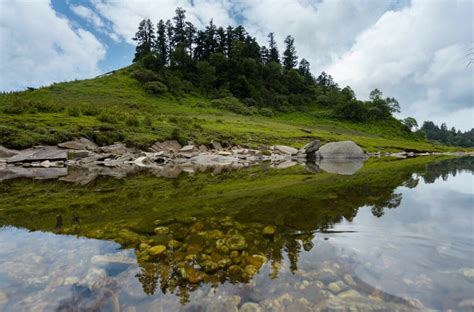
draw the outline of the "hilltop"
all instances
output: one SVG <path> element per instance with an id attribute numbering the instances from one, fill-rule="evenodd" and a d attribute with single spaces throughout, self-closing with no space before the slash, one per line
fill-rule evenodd
<path id="1" fill-rule="evenodd" d="M 332 119 L 330 110 L 326 108 L 319 108 L 306 112 L 277 112 L 272 116 L 264 116 L 260 114 L 244 115 L 213 107 L 212 100 L 198 95 L 188 95 L 177 97 L 167 94 L 158 96 L 147 93 L 130 74 L 134 71 L 134 65 L 105 76 L 87 80 L 60 83 L 40 89 L 0 95 L 0 145 L 12 148 L 24 148 L 40 144 L 54 144 L 78 137 L 86 137 L 103 146 L 118 141 L 124 142 L 132 146 L 145 147 L 156 141 L 171 139 L 177 139 L 183 142 L 192 140 L 198 143 L 207 144 L 213 140 L 228 143 L 255 146 L 280 143 L 300 147 L 312 139 L 319 139 L 323 142 L 346 140 L 352 140 L 369 151 L 383 151 L 410 150 L 425 151 L 448 150 L 445 146 L 432 144 L 394 123 L 379 122 L 357 123 L 345 122 Z"/>
<path id="2" fill-rule="evenodd" d="M 411 131 L 418 125 L 412 117 L 401 121 L 392 116 L 401 109 L 396 99 L 386 96 L 378 89 L 373 90 L 368 101 L 358 100 L 349 85 L 341 89 L 325 72 L 316 77 L 310 71 L 310 63 L 303 58 L 298 62 L 293 38 L 288 34 L 285 41 L 286 47 L 281 58 L 272 32 L 269 36 L 269 47 L 261 46 L 242 26 L 222 28 L 211 23 L 203 30 L 198 30 L 185 19 L 185 11 L 178 8 L 172 22 L 159 20 L 156 31 L 154 25 L 149 19 L 141 21 L 134 39 L 137 43 L 134 63 L 128 67 L 91 79 L 59 83 L 37 89 L 30 88 L 22 92 L 4 93 L 0 95 L 0 145 L 19 149 L 41 144 L 55 144 L 80 137 L 85 137 L 100 145 L 123 142 L 130 146 L 145 148 L 157 141 L 173 139 L 183 144 L 192 141 L 198 144 L 208 144 L 214 140 L 230 145 L 257 147 L 262 145 L 281 144 L 300 147 L 312 139 L 319 139 L 323 143 L 331 141 L 352 140 L 368 151 L 443 151 L 455 149 L 427 142 L 422 131 Z"/>

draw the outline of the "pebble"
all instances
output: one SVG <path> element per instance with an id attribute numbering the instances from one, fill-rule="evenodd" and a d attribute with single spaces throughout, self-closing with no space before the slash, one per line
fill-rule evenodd
<path id="1" fill-rule="evenodd" d="M 361 298 L 362 296 L 360 293 L 355 290 L 351 289 L 346 291 L 345 291 L 337 295 L 339 296 L 336 296 L 342 299 L 354 299 Z"/>
<path id="2" fill-rule="evenodd" d="M 258 304 L 254 303 L 246 302 L 248 303 L 244 303 L 239 310 L 239 312 L 260 312 L 262 311 Z"/>
<path id="3" fill-rule="evenodd" d="M 8 298 L 5 292 L 1 291 L 0 292 L 0 305 L 2 305 L 6 303 L 8 299 Z"/>
<path id="4" fill-rule="evenodd" d="M 328 289 L 334 294 L 336 294 L 340 292 L 341 291 L 341 287 L 335 282 L 333 282 L 328 285 Z"/>

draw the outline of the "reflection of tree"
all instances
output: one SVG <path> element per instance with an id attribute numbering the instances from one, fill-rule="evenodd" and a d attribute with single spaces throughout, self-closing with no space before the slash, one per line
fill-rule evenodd
<path id="1" fill-rule="evenodd" d="M 384 209 L 389 208 L 387 209 L 398 208 L 401 203 L 402 198 L 402 194 L 395 194 L 395 193 L 390 195 L 390 197 L 385 200 L 379 202 L 375 204 L 371 207 L 371 211 L 374 216 L 379 217 L 380 217 L 384 215 Z"/>
<path id="2" fill-rule="evenodd" d="M 68 186 L 67 191 L 86 196 L 91 192 L 91 188 L 99 194 L 92 199 L 79 203 L 73 202 L 69 210 L 63 207 L 53 209 L 49 207 L 31 217 L 31 209 L 18 209 L 17 198 L 12 201 L 11 208 L 0 211 L 0 222 L 22 227 L 82 235 L 93 238 L 114 240 L 123 246 L 135 248 L 141 270 L 137 277 L 143 286 L 144 292 L 151 295 L 158 291 L 179 295 L 183 303 L 188 301 L 190 293 L 204 284 L 215 285 L 226 282 L 235 283 L 247 283 L 266 264 L 270 267 L 270 278 L 277 278 L 286 256 L 289 260 L 290 270 L 294 273 L 298 268 L 298 259 L 302 250 L 309 251 L 314 247 L 315 233 L 328 231 L 336 224 L 344 220 L 353 220 L 361 207 L 370 207 L 374 216 L 381 217 L 386 209 L 392 209 L 400 206 L 402 195 L 394 191 L 400 186 L 415 188 L 422 177 L 426 183 L 433 183 L 437 178 L 456 174 L 460 170 L 473 170 L 473 158 L 461 158 L 437 162 L 426 165 L 415 160 L 401 160 L 367 171 L 362 170 L 353 176 L 305 175 L 290 172 L 291 182 L 278 187 L 272 186 L 272 175 L 280 175 L 282 171 L 269 170 L 257 178 L 248 179 L 249 175 L 243 172 L 227 173 L 218 177 L 204 177 L 197 175 L 189 179 L 176 179 L 169 181 L 144 180 L 142 184 L 139 176 L 130 182 L 133 187 L 125 188 L 128 181 L 117 183 L 113 180 L 100 179 L 95 181 L 93 186 Z M 55 194 L 64 197 L 68 194 L 60 184 L 45 182 L 42 191 L 34 194 L 49 194 L 48 205 L 55 205 Z M 0 184 L 0 207 L 4 202 L 13 186 Z M 30 196 L 27 208 L 44 205 L 44 197 Z M 161 218 L 159 226 L 166 227 L 161 234 L 154 233 L 156 218 Z M 162 244 L 164 251 L 155 255 L 150 254 L 150 248 Z M 34 181 L 24 181 L 20 185 L 24 190 L 36 185 Z M 56 215 L 61 215 L 61 229 L 56 229 L 57 221 Z M 157 182 L 166 191 L 157 194 Z M 165 210 L 172 204 L 180 208 Z M 240 192 L 231 192 L 236 184 Z M 48 192 L 48 184 L 55 192 Z M 254 189 L 253 180 L 259 183 Z"/>
<path id="3" fill-rule="evenodd" d="M 422 174 L 424 182 L 429 184 L 434 182 L 440 177 L 445 181 L 448 179 L 449 175 L 456 176 L 457 173 L 463 171 L 463 170 L 472 171 L 474 167 L 474 157 L 462 157 L 460 158 L 455 158 L 446 160 L 442 162 L 438 162 L 430 163 L 426 165 L 426 170 Z"/>

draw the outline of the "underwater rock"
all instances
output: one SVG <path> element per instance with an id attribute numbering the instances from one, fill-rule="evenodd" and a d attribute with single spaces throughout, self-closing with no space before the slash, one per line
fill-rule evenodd
<path id="1" fill-rule="evenodd" d="M 166 250 L 167 249 L 166 246 L 162 245 L 157 245 L 152 247 L 148 250 L 148 253 L 153 256 L 157 256 L 163 254 Z"/>
<path id="2" fill-rule="evenodd" d="M 170 233 L 170 231 L 168 227 L 163 226 L 159 226 L 154 229 L 154 232 L 159 235 L 166 235 Z"/>
<path id="3" fill-rule="evenodd" d="M 255 275 L 258 271 L 258 269 L 253 265 L 250 264 L 244 267 L 246 268 L 244 269 L 245 273 L 249 276 L 251 276 Z"/>
<path id="4" fill-rule="evenodd" d="M 267 226 L 263 228 L 262 233 L 263 235 L 268 236 L 273 236 L 276 230 L 274 226 Z"/>
<path id="5" fill-rule="evenodd" d="M 168 247 L 174 249 L 179 248 L 182 244 L 182 243 L 176 240 L 173 239 L 168 242 Z"/>
<path id="6" fill-rule="evenodd" d="M 247 244 L 244 237 L 242 235 L 238 234 L 235 234 L 228 238 L 227 243 L 227 247 L 231 250 L 242 250 L 246 248 L 247 246 Z"/>

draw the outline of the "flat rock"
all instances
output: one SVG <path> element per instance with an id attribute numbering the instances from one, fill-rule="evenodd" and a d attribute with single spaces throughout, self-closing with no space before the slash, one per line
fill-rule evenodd
<path id="1" fill-rule="evenodd" d="M 0 158 L 9 158 L 18 154 L 20 152 L 18 151 L 9 149 L 2 146 L 0 146 Z"/>
<path id="2" fill-rule="evenodd" d="M 111 145 L 100 147 L 100 151 L 104 153 L 108 153 L 116 156 L 120 156 L 129 153 L 129 151 L 125 144 L 119 143 Z"/>
<path id="3" fill-rule="evenodd" d="M 187 146 L 183 146 L 180 150 L 180 152 L 190 152 L 194 151 L 195 147 L 194 145 L 185 145 Z"/>
<path id="4" fill-rule="evenodd" d="M 19 153 L 7 159 L 7 163 L 26 162 L 41 162 L 46 160 L 53 161 L 61 160 L 62 161 L 67 161 L 67 150 L 61 149 L 57 147 L 53 146 L 49 146 L 47 147 L 38 147 L 20 151 Z"/>
<path id="5" fill-rule="evenodd" d="M 180 143 L 178 141 L 174 140 L 169 140 L 171 141 L 157 142 L 156 142 L 150 147 L 151 151 L 155 152 L 174 153 L 178 152 L 182 147 Z"/>
<path id="6" fill-rule="evenodd" d="M 275 145 L 273 149 L 281 153 L 289 155 L 296 155 L 298 152 L 298 150 L 294 148 L 288 146 L 280 145 Z"/>
<path id="7" fill-rule="evenodd" d="M 91 141 L 85 138 L 79 138 L 81 139 L 65 142 L 58 144 L 58 147 L 76 150 L 82 150 L 95 151 L 98 149 L 98 145 Z"/>
<path id="8" fill-rule="evenodd" d="M 341 141 L 339 142 L 333 142 L 323 145 L 316 153 L 317 158 L 328 159 L 366 159 L 367 157 L 362 149 L 358 145 L 351 141 Z"/>

